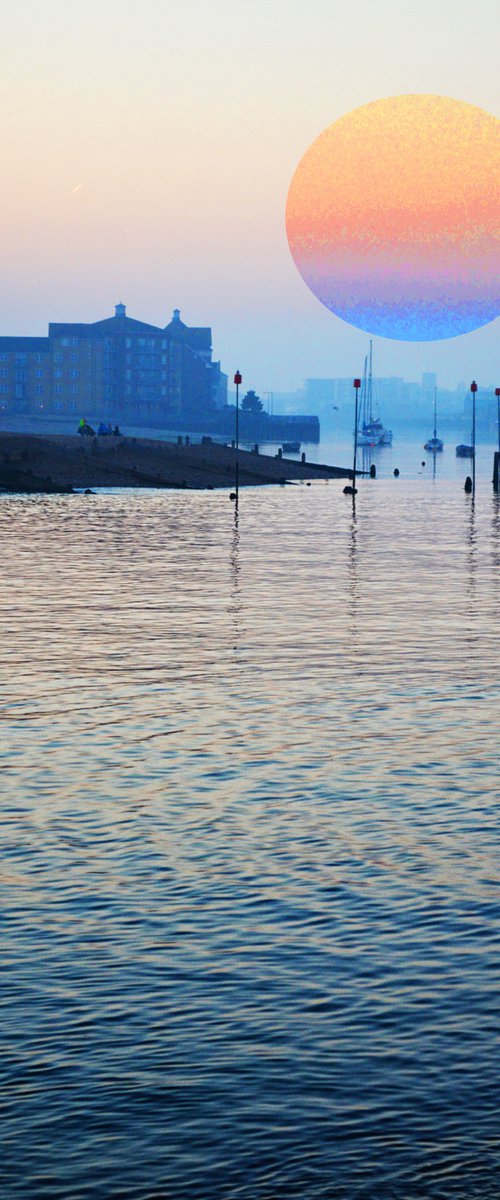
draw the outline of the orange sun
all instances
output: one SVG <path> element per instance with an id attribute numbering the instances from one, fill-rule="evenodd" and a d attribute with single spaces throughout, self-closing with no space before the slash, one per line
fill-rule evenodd
<path id="1" fill-rule="evenodd" d="M 404 95 L 375 101 L 347 114 L 328 127 L 308 148 L 293 176 L 287 200 L 286 225 L 291 253 L 305 282 L 326 307 L 350 323 L 370 333 L 403 340 L 432 340 L 460 335 L 492 321 L 500 312 L 499 182 L 500 178 L 500 122 L 492 115 L 468 103 L 434 95 Z"/>

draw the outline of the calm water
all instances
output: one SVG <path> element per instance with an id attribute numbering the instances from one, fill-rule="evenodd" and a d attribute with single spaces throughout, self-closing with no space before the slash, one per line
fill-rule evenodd
<path id="1" fill-rule="evenodd" d="M 1 600 L 2 840 L 3 903 L 1 988 L 3 1145 L 0 1195 L 48 1200 L 289 1200 L 412 1200 L 419 1197 L 496 1200 L 500 1194 L 498 1043 L 498 657 L 500 500 L 491 494 L 490 459 L 474 506 L 453 477 L 362 481 L 355 514 L 339 483 L 243 491 L 237 525 L 227 493 L 164 493 L 1 499 L 3 584 Z"/>

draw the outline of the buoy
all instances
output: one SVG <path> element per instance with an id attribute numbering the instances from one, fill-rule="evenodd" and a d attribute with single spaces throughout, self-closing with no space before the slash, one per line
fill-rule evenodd
<path id="1" fill-rule="evenodd" d="M 399 477 L 400 472 L 398 468 L 395 468 L 393 473 L 395 477 Z"/>
<path id="2" fill-rule="evenodd" d="M 237 495 L 236 492 L 231 492 L 229 496 L 230 500 L 233 501 L 237 499 Z"/>
<path id="3" fill-rule="evenodd" d="M 343 494 L 346 495 L 353 495 L 357 494 L 357 489 L 354 488 L 350 485 L 346 485 L 343 490 Z"/>
<path id="4" fill-rule="evenodd" d="M 376 466 L 375 464 L 371 464 L 370 469 L 370 477 L 372 478 L 376 478 Z"/>
<path id="5" fill-rule="evenodd" d="M 465 480 L 464 487 L 465 492 L 467 493 L 471 493 L 472 491 L 472 478 L 468 475 Z"/>

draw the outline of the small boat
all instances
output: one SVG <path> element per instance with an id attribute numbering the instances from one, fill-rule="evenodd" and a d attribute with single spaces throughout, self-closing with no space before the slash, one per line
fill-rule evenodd
<path id="1" fill-rule="evenodd" d="M 435 387 L 434 404 L 434 428 L 433 435 L 424 445 L 424 449 L 433 453 L 442 452 L 445 443 L 437 436 L 436 403 L 436 389 Z"/>
<path id="2" fill-rule="evenodd" d="M 289 442 L 283 442 L 282 447 L 282 451 L 285 453 L 295 453 L 300 452 L 301 446 L 301 441 L 291 441 Z"/>
<path id="3" fill-rule="evenodd" d="M 393 435 L 391 430 L 385 429 L 379 416 L 374 416 L 373 411 L 372 349 L 372 340 L 370 340 L 369 367 L 365 357 L 365 363 L 361 399 L 361 415 L 362 423 L 358 431 L 357 442 L 360 447 L 391 446 Z"/>
<path id="4" fill-rule="evenodd" d="M 474 455 L 474 449 L 472 445 L 464 444 L 460 444 L 456 446 L 456 457 L 472 458 Z"/>

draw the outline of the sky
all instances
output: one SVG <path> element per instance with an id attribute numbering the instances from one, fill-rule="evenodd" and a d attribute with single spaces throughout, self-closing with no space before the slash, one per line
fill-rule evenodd
<path id="1" fill-rule="evenodd" d="M 3 14 L 0 50 L 1 155 L 3 168 L 0 297 L 0 334 L 44 335 L 49 321 L 95 321 L 113 313 L 116 302 L 126 303 L 129 316 L 164 326 L 177 306 L 188 325 L 212 325 L 214 354 L 231 377 L 239 367 L 245 385 L 263 393 L 300 389 L 305 378 L 359 375 L 369 337 L 327 310 L 305 286 L 290 255 L 285 228 L 285 206 L 291 178 L 309 145 L 331 123 L 358 106 L 392 95 L 430 92 L 466 101 L 500 116 L 497 50 L 500 25 L 496 0 L 377 0 L 211 0 L 147 0 L 131 7 L 116 1 L 28 0 Z M 499 319 L 476 331 L 439 342 L 404 342 L 374 338 L 375 373 L 418 380 L 423 371 L 436 371 L 442 387 L 473 379 L 500 385 Z M 360 164 L 359 189 L 370 188 L 369 171 Z"/>

